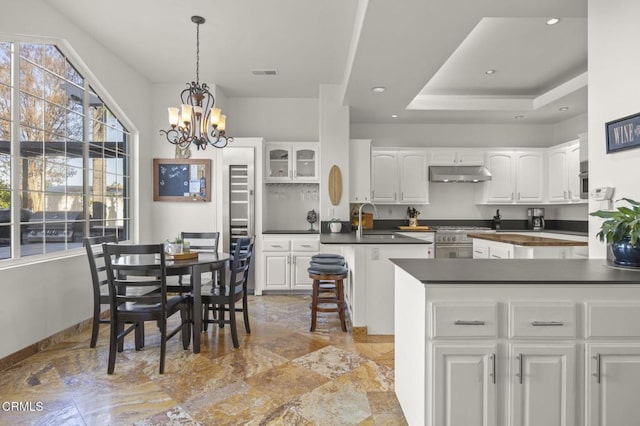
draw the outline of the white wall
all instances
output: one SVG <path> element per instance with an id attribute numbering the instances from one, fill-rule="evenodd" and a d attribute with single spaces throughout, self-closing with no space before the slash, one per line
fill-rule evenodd
<path id="1" fill-rule="evenodd" d="M 267 141 L 319 141 L 319 115 L 318 98 L 236 98 L 230 97 L 226 99 L 227 105 L 226 109 L 229 134 L 238 137 L 263 137 Z"/>
<path id="2" fill-rule="evenodd" d="M 554 145 L 578 139 L 578 135 L 585 132 L 588 127 L 588 114 L 585 113 L 559 123 L 553 126 L 553 137 Z"/>
<path id="3" fill-rule="evenodd" d="M 78 250 L 77 254 L 66 258 L 35 263 L 3 267 L 0 271 L 0 292 L 13 303 L 5 304 L 0 314 L 0 327 L 3 331 L 0 341 L 0 358 L 12 353 L 91 317 L 92 299 L 87 259 L 84 251 Z M 4 4 L 0 16 L 0 28 L 4 34 L 24 34 L 66 40 L 106 91 L 103 97 L 113 99 L 121 111 L 135 127 L 131 130 L 138 131 L 140 147 L 134 147 L 134 174 L 138 171 L 137 160 L 143 164 L 151 159 L 148 147 L 151 142 L 149 101 L 151 94 L 150 83 L 103 46 L 87 36 L 77 27 L 42 0 L 22 0 Z M 151 204 L 137 201 L 139 193 L 150 192 L 151 178 L 144 173 L 134 179 L 139 185 L 134 191 L 134 215 L 148 218 L 151 213 Z M 143 238 L 148 236 L 151 228 L 146 221 L 141 221 L 138 233 Z M 81 73 L 89 74 L 80 68 Z"/>
<path id="4" fill-rule="evenodd" d="M 341 88 L 336 85 L 321 85 L 320 90 L 320 180 L 320 220 L 329 220 L 333 218 L 339 218 L 343 220 L 348 220 L 349 214 L 349 108 L 341 104 Z M 341 198 L 336 206 L 332 205 L 329 197 L 328 184 L 329 172 L 333 165 L 337 165 L 341 172 L 343 188 Z"/>
<path id="5" fill-rule="evenodd" d="M 616 188 L 615 199 L 623 197 L 640 200 L 640 168 L 640 148 L 606 155 L 604 126 L 606 122 L 640 112 L 640 85 L 638 77 L 640 73 L 640 57 L 637 53 L 637 41 L 640 37 L 640 27 L 636 18 L 640 15 L 640 3 L 636 0 L 619 0 L 613 3 L 596 0 L 588 0 L 588 43 L 589 93 L 588 97 L 589 119 L 589 183 L 591 187 L 612 186 Z M 590 257 L 602 258 L 606 257 L 606 246 L 596 241 L 595 234 L 599 231 L 600 219 L 590 218 L 589 230 L 590 240 Z M 602 207 L 597 203 L 590 200 L 589 211 L 594 211 Z"/>

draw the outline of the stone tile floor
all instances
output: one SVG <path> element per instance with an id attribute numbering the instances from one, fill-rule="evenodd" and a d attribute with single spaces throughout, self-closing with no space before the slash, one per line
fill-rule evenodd
<path id="1" fill-rule="evenodd" d="M 108 326 L 102 325 L 97 348 L 89 349 L 89 330 L 43 351 L 0 373 L 0 425 L 245 425 L 405 425 L 406 421 L 394 393 L 393 372 L 394 347 L 392 336 L 371 336 L 355 339 L 351 332 L 342 333 L 336 314 L 320 314 L 316 331 L 310 334 L 309 296 L 289 295 L 271 295 L 250 298 L 251 334 L 246 336 L 240 313 L 239 318 L 240 349 L 233 349 L 229 329 L 213 326 L 203 335 L 202 352 L 196 355 L 183 349 L 178 335 L 168 342 L 165 375 L 158 374 L 159 340 L 155 324 L 147 323 L 145 348 L 141 352 L 133 349 L 133 336 L 127 338 L 124 352 L 117 355 L 115 374 L 106 375 L 108 352 Z M 22 402 L 22 410 L 7 410 L 12 402 Z"/>

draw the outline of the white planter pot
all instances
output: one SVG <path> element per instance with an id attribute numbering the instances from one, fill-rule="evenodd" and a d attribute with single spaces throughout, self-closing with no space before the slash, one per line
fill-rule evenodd
<path id="1" fill-rule="evenodd" d="M 341 231 L 342 227 L 342 223 L 338 222 L 332 222 L 329 224 L 330 230 L 333 233 L 338 233 Z"/>

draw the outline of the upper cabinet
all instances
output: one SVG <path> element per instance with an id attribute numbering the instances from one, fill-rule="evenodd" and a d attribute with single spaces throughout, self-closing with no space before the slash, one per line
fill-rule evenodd
<path id="1" fill-rule="evenodd" d="M 371 140 L 364 139 L 350 140 L 349 159 L 349 198 L 350 202 L 354 203 L 371 202 Z"/>
<path id="2" fill-rule="evenodd" d="M 539 150 L 530 150 L 522 151 L 505 150 L 486 152 L 485 165 L 492 175 L 492 179 L 484 183 L 479 192 L 479 203 L 509 204 L 514 203 L 541 203 L 544 198 L 543 184 L 544 158 L 543 152 Z"/>
<path id="3" fill-rule="evenodd" d="M 319 147 L 318 143 L 310 142 L 270 142 L 266 144 L 266 153 L 265 182 L 319 182 L 319 161 L 318 157 Z"/>
<path id="4" fill-rule="evenodd" d="M 428 165 L 447 166 L 479 166 L 484 164 L 484 153 L 482 150 L 461 148 L 457 149 L 448 149 L 436 148 L 429 150 L 430 160 Z"/>
<path id="5" fill-rule="evenodd" d="M 427 151 L 373 150 L 372 155 L 372 184 L 371 193 L 373 202 L 383 204 L 428 204 L 427 169 Z"/>
<path id="6" fill-rule="evenodd" d="M 568 143 L 555 146 L 549 149 L 548 154 L 548 188 L 547 186 L 548 201 L 552 203 L 567 203 L 580 202 L 580 180 L 579 176 L 580 150 L 580 146 L 579 141 L 573 141 Z"/>

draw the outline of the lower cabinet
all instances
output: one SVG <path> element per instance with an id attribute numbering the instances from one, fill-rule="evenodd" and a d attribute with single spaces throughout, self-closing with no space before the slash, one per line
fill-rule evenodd
<path id="1" fill-rule="evenodd" d="M 262 290 L 311 290 L 312 286 L 312 282 L 307 271 L 312 256 L 318 252 L 319 248 L 319 240 L 299 239 L 290 239 L 284 240 L 279 235 L 280 239 L 264 238 L 263 245 L 264 285 Z"/>
<path id="2" fill-rule="evenodd" d="M 586 348 L 586 364 L 587 368 L 586 381 L 586 400 L 587 404 L 586 413 L 587 418 L 585 424 L 589 426 L 622 426 L 636 424 L 640 424 L 640 343 L 587 343 Z"/>
<path id="3" fill-rule="evenodd" d="M 549 342 L 535 344 L 521 343 L 515 343 L 509 344 L 509 355 L 510 407 L 511 418 L 508 424 L 515 426 L 575 425 L 576 401 L 576 344 L 558 344 Z"/>
<path id="4" fill-rule="evenodd" d="M 433 425 L 462 426 L 489 426 L 497 424 L 497 402 L 496 367 L 497 345 L 476 343 L 463 344 L 445 343 L 434 343 L 432 348 L 433 358 L 434 378 L 432 390 L 433 406 Z"/>

